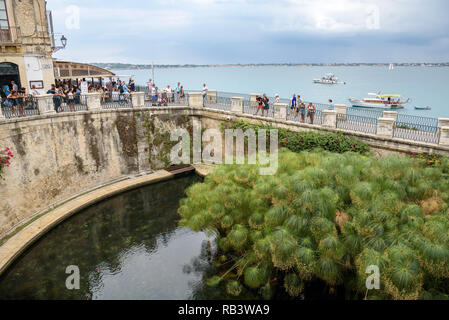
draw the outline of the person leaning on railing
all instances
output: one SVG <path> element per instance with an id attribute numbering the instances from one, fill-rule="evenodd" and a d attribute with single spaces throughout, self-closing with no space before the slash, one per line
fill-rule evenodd
<path id="1" fill-rule="evenodd" d="M 316 111 L 316 106 L 311 103 L 310 102 L 307 108 L 307 114 L 310 119 L 311 124 L 315 123 L 314 122 L 315 115 Z"/>

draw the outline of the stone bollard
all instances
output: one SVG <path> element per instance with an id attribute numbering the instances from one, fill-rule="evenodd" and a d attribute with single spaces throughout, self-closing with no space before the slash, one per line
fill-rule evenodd
<path id="1" fill-rule="evenodd" d="M 449 127 L 449 118 L 438 118 L 438 127 L 440 131 L 441 131 L 442 126 L 443 127 Z"/>
<path id="2" fill-rule="evenodd" d="M 89 93 L 85 94 L 87 106 L 87 110 L 92 111 L 101 110 L 101 97 L 102 97 L 101 93 L 95 92 L 91 93 Z"/>
<path id="3" fill-rule="evenodd" d="M 203 96 L 202 92 L 189 92 L 188 95 L 188 106 L 191 107 L 197 107 L 202 108 L 204 107 L 204 103 Z"/>
<path id="4" fill-rule="evenodd" d="M 334 107 L 335 112 L 336 110 L 338 120 L 346 120 L 347 116 L 347 106 L 344 104 L 335 104 Z"/>
<path id="5" fill-rule="evenodd" d="M 282 120 L 286 120 L 287 118 L 287 104 L 279 103 L 275 103 L 273 104 L 274 108 L 274 118 L 277 119 Z"/>
<path id="6" fill-rule="evenodd" d="M 385 137 L 393 137 L 393 133 L 395 120 L 390 118 L 379 118 L 378 120 L 377 131 L 377 135 Z"/>
<path id="7" fill-rule="evenodd" d="M 440 145 L 449 146 L 449 126 L 444 126 L 440 128 L 440 141 L 439 143 Z"/>
<path id="8" fill-rule="evenodd" d="M 217 91 L 215 90 L 209 90 L 207 91 L 206 102 L 209 104 L 216 104 L 217 102 Z"/>
<path id="9" fill-rule="evenodd" d="M 56 113 L 53 100 L 53 95 L 51 94 L 47 94 L 43 95 L 40 95 L 36 96 L 38 106 L 39 114 L 41 115 L 50 114 L 54 114 Z"/>
<path id="10" fill-rule="evenodd" d="M 231 111 L 235 113 L 243 113 L 243 100 L 245 100 L 241 97 L 232 97 L 231 100 Z"/>
<path id="11" fill-rule="evenodd" d="M 336 128 L 337 124 L 337 112 L 334 110 L 323 110 L 322 113 L 322 126 L 332 128 Z"/>
<path id="12" fill-rule="evenodd" d="M 257 96 L 261 96 L 258 94 L 250 94 L 250 107 L 257 107 L 258 105 L 258 103 L 256 99 Z"/>
<path id="13" fill-rule="evenodd" d="M 145 93 L 143 92 L 133 92 L 131 93 L 132 107 L 135 108 L 140 108 L 144 107 L 145 103 Z"/>
<path id="14" fill-rule="evenodd" d="M 395 121 L 397 120 L 398 112 L 394 111 L 384 111 L 383 113 L 383 117 L 386 118 L 390 118 L 395 120 Z"/>

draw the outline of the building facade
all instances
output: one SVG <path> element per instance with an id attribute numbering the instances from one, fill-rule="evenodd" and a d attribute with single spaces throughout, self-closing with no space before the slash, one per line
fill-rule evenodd
<path id="1" fill-rule="evenodd" d="M 27 88 L 27 93 L 33 85 L 42 92 L 46 91 L 55 81 L 55 77 L 52 56 L 54 48 L 54 38 L 52 30 L 51 12 L 46 10 L 46 0 L 0 0 L 0 86 L 11 83 L 11 81 L 15 81 L 19 87 Z"/>

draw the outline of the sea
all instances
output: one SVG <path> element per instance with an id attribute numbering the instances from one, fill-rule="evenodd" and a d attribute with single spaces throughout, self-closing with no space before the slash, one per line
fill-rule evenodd
<path id="1" fill-rule="evenodd" d="M 368 93 L 401 94 L 403 100 L 410 98 L 412 102 L 399 112 L 408 114 L 429 117 L 449 117 L 449 67 L 414 67 L 396 66 L 393 70 L 389 70 L 388 66 L 245 66 L 237 67 L 227 67 L 163 68 L 154 70 L 154 79 L 157 86 L 162 88 L 168 85 L 174 86 L 180 81 L 186 90 L 200 90 L 205 82 L 209 89 L 236 94 L 265 93 L 269 96 L 279 94 L 281 98 L 289 99 L 293 94 L 299 94 L 303 100 L 318 103 L 327 103 L 328 99 L 333 99 L 334 103 L 350 105 L 348 99 L 369 97 Z M 137 85 L 146 85 L 152 76 L 152 70 L 141 70 L 110 70 L 125 80 L 131 75 Z M 313 83 L 313 79 L 320 78 L 329 73 L 333 73 L 345 84 L 331 85 Z M 429 106 L 432 110 L 415 110 L 415 106 Z"/>

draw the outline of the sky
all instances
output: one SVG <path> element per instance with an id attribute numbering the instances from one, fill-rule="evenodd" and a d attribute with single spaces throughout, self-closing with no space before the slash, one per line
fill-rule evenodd
<path id="1" fill-rule="evenodd" d="M 47 0 L 47 9 L 52 11 L 54 29 L 59 38 L 63 33 L 68 40 L 67 48 L 54 54 L 54 58 L 88 63 L 97 62 L 115 62 L 140 64 L 201 64 L 274 63 L 338 63 L 379 62 L 388 63 L 411 62 L 449 62 L 449 0 L 214 0 Z"/>

